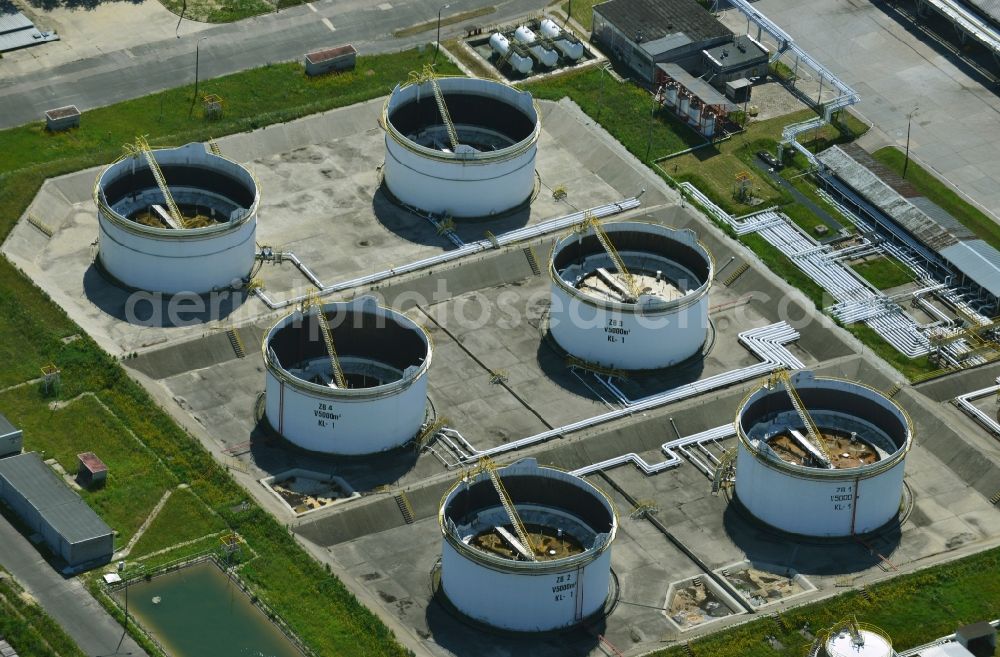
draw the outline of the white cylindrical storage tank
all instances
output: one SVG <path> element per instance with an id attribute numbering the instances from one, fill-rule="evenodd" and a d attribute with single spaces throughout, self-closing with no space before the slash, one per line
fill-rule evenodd
<path id="1" fill-rule="evenodd" d="M 529 548 L 522 545 L 487 471 L 469 474 L 446 492 L 438 515 L 443 541 L 440 576 L 443 593 L 457 610 L 476 621 L 507 630 L 530 632 L 547 631 L 572 626 L 603 612 L 611 586 L 611 544 L 618 528 L 614 506 L 604 493 L 584 480 L 563 471 L 539 466 L 534 459 L 525 459 L 496 471 L 533 545 Z"/>
<path id="2" fill-rule="evenodd" d="M 438 80 L 461 145 L 453 149 L 429 82 L 397 86 L 384 105 L 382 123 L 386 131 L 386 153 L 383 175 L 388 191 L 401 202 L 420 211 L 456 217 L 483 217 L 506 211 L 525 203 L 533 194 L 535 179 L 535 157 L 540 127 L 539 116 L 530 94 L 493 80 L 456 77 Z"/>
<path id="3" fill-rule="evenodd" d="M 905 458 L 912 442 L 911 422 L 903 409 L 879 392 L 861 384 L 838 379 L 816 377 L 809 371 L 798 372 L 792 376 L 793 386 L 820 432 L 823 448 L 830 458 L 830 468 L 813 454 L 817 454 L 783 384 L 772 389 L 764 386 L 750 394 L 739 407 L 735 424 L 739 441 L 737 457 L 735 490 L 737 499 L 758 519 L 785 532 L 818 537 L 842 537 L 874 531 L 895 518 L 902 501 Z"/>
<path id="4" fill-rule="evenodd" d="M 528 49 L 541 65 L 551 68 L 555 66 L 558 62 L 558 53 L 539 43 L 537 35 L 529 28 L 525 26 L 520 26 L 514 31 L 514 36 L 517 41 L 528 47 Z"/>
<path id="5" fill-rule="evenodd" d="M 512 69 L 524 75 L 530 73 L 533 67 L 533 63 L 530 58 L 522 56 L 515 52 L 507 56 L 507 54 L 511 47 L 509 40 L 502 34 L 498 32 L 492 35 L 489 42 L 493 51 L 499 54 L 501 58 L 505 57 Z"/>
<path id="6" fill-rule="evenodd" d="M 682 90 L 679 94 L 677 113 L 682 120 L 686 120 L 690 99 L 689 95 Z"/>
<path id="7" fill-rule="evenodd" d="M 895 657 L 896 655 L 889 637 L 881 630 L 870 625 L 855 623 L 845 624 L 841 627 L 835 629 L 824 642 L 823 647 L 826 657 Z"/>
<path id="8" fill-rule="evenodd" d="M 702 121 L 702 133 L 706 138 L 710 138 L 714 136 L 716 119 L 716 115 L 710 111 L 703 114 Z"/>
<path id="9" fill-rule="evenodd" d="M 144 156 L 129 155 L 108 166 L 98 177 L 94 191 L 99 230 L 99 263 L 108 274 L 127 287 L 166 294 L 189 293 L 201 294 L 242 284 L 252 270 L 256 252 L 255 235 L 259 194 L 256 180 L 246 168 L 228 159 L 208 152 L 203 144 L 194 143 L 181 147 L 151 151 L 182 217 L 180 223 L 169 213 L 168 206 Z"/>
<path id="10" fill-rule="evenodd" d="M 266 416 L 271 427 L 292 443 L 307 450 L 332 454 L 355 455 L 374 453 L 398 447 L 415 437 L 424 422 L 427 397 L 427 373 L 431 360 L 431 342 L 423 329 L 402 314 L 378 305 L 374 297 L 362 297 L 353 301 L 328 303 L 322 306 L 347 384 L 345 389 L 336 386 L 333 368 L 318 321 L 317 309 L 297 310 L 278 321 L 264 337 L 262 348 L 266 372 Z"/>
<path id="11" fill-rule="evenodd" d="M 672 83 L 667 83 L 665 90 L 665 100 L 667 105 L 671 107 L 675 107 L 677 103 L 678 97 L 678 90 L 676 84 Z"/>
<path id="12" fill-rule="evenodd" d="M 539 26 L 542 34 L 546 37 L 553 40 L 554 45 L 568 58 L 574 61 L 578 60 L 584 55 L 584 48 L 582 43 L 563 30 L 552 20 L 546 18 L 541 21 Z"/>
<path id="13" fill-rule="evenodd" d="M 701 102 L 696 98 L 691 98 L 688 108 L 688 121 L 697 127 L 699 121 L 702 107 Z"/>
<path id="14" fill-rule="evenodd" d="M 613 261 L 591 228 L 564 237 L 555 244 L 550 261 L 551 295 L 549 329 L 556 342 L 570 354 L 592 364 L 619 369 L 654 369 L 673 365 L 699 352 L 707 337 L 708 324 L 709 290 L 713 276 L 713 258 L 691 229 L 675 229 L 652 223 L 632 221 L 604 224 L 603 229 L 633 278 L 638 297 L 628 287 L 626 278 L 619 276 Z"/>

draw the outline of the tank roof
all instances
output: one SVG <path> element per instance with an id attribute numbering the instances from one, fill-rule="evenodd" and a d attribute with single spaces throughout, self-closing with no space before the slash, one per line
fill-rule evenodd
<path id="1" fill-rule="evenodd" d="M 890 467 L 903 458 L 912 444 L 912 429 L 908 415 L 894 402 L 879 392 L 862 384 L 836 378 L 816 377 L 810 371 L 799 371 L 791 376 L 792 384 L 803 404 L 823 436 L 824 447 L 831 457 L 834 468 L 823 467 L 810 458 L 796 458 L 811 450 L 806 440 L 807 432 L 784 387 L 771 389 L 766 384 L 749 394 L 737 410 L 736 423 L 738 437 L 752 453 L 794 470 L 808 470 L 823 476 L 839 476 L 835 473 L 859 472 L 877 472 Z"/>
<path id="2" fill-rule="evenodd" d="M 183 219 L 179 225 L 168 212 L 168 205 L 145 157 L 137 155 L 126 156 L 105 168 L 98 177 L 94 191 L 95 202 L 111 220 L 134 230 L 164 234 L 228 228 L 240 225 L 255 212 L 259 201 L 258 185 L 251 173 L 241 165 L 207 151 L 204 144 L 193 143 L 177 148 L 153 149 L 152 154 Z"/>
<path id="3" fill-rule="evenodd" d="M 536 548 L 536 562 L 523 561 L 507 535 L 513 532 L 496 490 L 487 472 L 477 472 L 457 482 L 445 496 L 439 511 L 439 522 L 446 537 L 467 554 L 478 555 L 480 559 L 513 563 L 528 567 L 588 556 L 603 550 L 612 541 L 617 529 L 617 519 L 613 505 L 601 491 L 584 480 L 557 469 L 538 466 L 535 459 L 524 459 L 496 471 Z"/>
<path id="4" fill-rule="evenodd" d="M 329 303 L 322 306 L 322 312 L 327 321 L 338 356 L 349 379 L 354 375 L 358 383 L 350 387 L 374 387 L 403 378 L 407 371 L 427 369 L 431 358 L 431 346 L 429 338 L 422 328 L 404 315 L 378 305 L 374 297 L 366 296 L 350 302 Z M 311 361 L 327 362 L 329 357 L 316 312 L 298 310 L 280 319 L 265 336 L 263 347 L 266 364 L 272 368 L 279 368 L 287 373 Z M 358 373 L 371 372 L 367 384 Z M 316 383 L 293 373 L 290 375 L 310 383 Z"/>

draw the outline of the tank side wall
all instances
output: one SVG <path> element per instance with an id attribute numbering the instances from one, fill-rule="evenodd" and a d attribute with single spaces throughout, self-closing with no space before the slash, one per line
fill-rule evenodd
<path id="1" fill-rule="evenodd" d="M 478 164 L 459 161 L 444 161 L 427 158 L 404 147 L 387 134 L 385 141 L 387 150 L 383 172 L 385 184 L 394 196 L 407 205 L 438 214 L 449 214 L 455 217 L 480 217 L 502 212 L 520 204 L 530 197 L 534 189 L 536 146 L 532 146 L 522 154 L 508 160 Z"/>
<path id="2" fill-rule="evenodd" d="M 799 478 L 768 467 L 740 442 L 737 460 L 735 490 L 740 502 L 758 519 L 783 531 L 813 536 L 850 536 L 853 516 L 855 533 L 863 533 L 877 528 L 889 521 L 897 512 L 901 501 L 904 461 L 890 470 L 870 478 L 857 481 L 848 477 L 836 480 L 815 480 Z"/>
<path id="3" fill-rule="evenodd" d="M 584 303 L 557 284 L 552 283 L 549 327 L 557 343 L 570 354 L 587 361 L 605 366 L 626 369 L 648 369 L 666 367 L 684 360 L 697 353 L 705 342 L 707 334 L 709 297 L 705 295 L 696 303 L 673 312 L 652 316 L 642 316 L 631 313 L 599 308 Z"/>
<path id="4" fill-rule="evenodd" d="M 252 269 L 256 250 L 255 240 L 256 216 L 239 226 L 236 230 L 200 239 L 157 239 L 129 232 L 107 220 L 99 212 L 99 256 L 102 265 L 111 275 L 128 286 L 143 290 L 173 294 L 182 292 L 205 293 L 217 289 L 228 288 L 233 280 L 246 277 Z"/>
<path id="5" fill-rule="evenodd" d="M 377 398 L 351 400 L 314 395 L 286 383 L 282 402 L 279 380 L 269 369 L 266 373 L 266 411 L 269 423 L 276 429 L 281 425 L 283 436 L 294 444 L 311 451 L 349 455 L 374 453 L 394 448 L 407 442 L 417 434 L 424 420 L 427 394 L 427 374 L 419 377 L 408 387 L 395 394 Z M 279 402 L 282 406 L 283 417 L 279 416 Z"/>
<path id="6" fill-rule="evenodd" d="M 442 548 L 441 584 L 448 598 L 460 611 L 477 620 L 504 629 L 519 631 L 544 631 L 570 626 L 577 622 L 577 596 L 581 591 L 584 598 L 582 618 L 600 610 L 607 597 L 610 578 L 610 551 L 606 551 L 595 561 L 580 570 L 573 568 L 566 571 L 535 575 L 517 574 L 495 571 L 463 557 L 446 539 Z"/>

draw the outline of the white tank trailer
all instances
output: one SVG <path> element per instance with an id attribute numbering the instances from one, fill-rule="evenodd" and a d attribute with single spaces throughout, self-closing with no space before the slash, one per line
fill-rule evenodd
<path id="1" fill-rule="evenodd" d="M 460 145 L 453 149 L 436 103 L 430 83 L 412 83 L 396 87 L 383 107 L 382 124 L 386 131 L 386 155 L 383 169 L 384 181 L 390 193 L 403 203 L 424 212 L 465 218 L 484 217 L 509 210 L 526 202 L 533 194 L 535 179 L 535 161 L 540 125 L 539 116 L 530 94 L 496 81 L 459 77 L 438 79 L 442 93 L 455 127 Z"/>
<path id="2" fill-rule="evenodd" d="M 512 46 L 507 38 L 502 34 L 498 32 L 491 36 L 489 42 L 492 50 L 508 62 L 512 69 L 524 75 L 528 75 L 533 70 L 533 62 L 530 57 L 525 57 L 515 52 L 508 54 Z"/>
<path id="3" fill-rule="evenodd" d="M 514 30 L 514 38 L 523 45 L 527 46 L 533 57 L 543 66 L 550 68 L 557 66 L 559 57 L 557 53 L 541 43 L 534 31 L 527 27 L 522 25 Z"/>
<path id="4" fill-rule="evenodd" d="M 443 538 L 441 566 L 441 587 L 450 602 L 464 615 L 496 628 L 524 632 L 540 632 L 569 627 L 602 613 L 611 585 L 611 544 L 618 528 L 614 506 L 604 493 L 584 480 L 560 470 L 540 466 L 530 457 L 498 470 L 498 474 L 531 540 L 533 561 L 513 543 L 521 544 L 487 472 L 468 475 L 456 483 L 444 496 L 438 516 Z"/>
<path id="5" fill-rule="evenodd" d="M 610 368 L 632 370 L 663 368 L 684 360 L 699 352 L 708 334 L 709 291 L 714 271 L 713 259 L 692 230 L 671 228 L 647 222 L 627 221 L 602 226 L 642 293 L 635 300 L 627 293 L 610 257 L 591 228 L 564 237 L 555 244 L 550 261 L 551 297 L 549 324 L 552 337 L 568 353 L 589 363 Z"/>
<path id="6" fill-rule="evenodd" d="M 875 531 L 896 517 L 901 505 L 906 454 L 912 443 L 911 421 L 903 409 L 879 392 L 862 384 L 839 379 L 815 377 L 810 371 L 800 371 L 791 376 L 792 384 L 818 428 L 832 468 L 817 459 L 803 423 L 782 383 L 770 390 L 766 385 L 751 393 L 739 407 L 735 422 L 739 444 L 737 456 L 735 490 L 738 500 L 758 519 L 785 532 L 816 537 L 843 537 Z"/>
<path id="7" fill-rule="evenodd" d="M 94 190 L 94 199 L 97 207 L 99 234 L 98 258 L 103 269 L 120 283 L 130 288 L 166 294 L 189 293 L 203 294 L 216 290 L 242 286 L 252 269 L 255 257 L 255 235 L 259 197 L 258 183 L 248 170 L 235 162 L 208 152 L 203 144 L 194 143 L 178 148 L 151 151 L 183 218 L 180 224 L 170 215 L 163 195 L 143 155 L 126 156 L 110 165 L 98 176 Z"/>
<path id="8" fill-rule="evenodd" d="M 542 35 L 552 40 L 555 46 L 562 52 L 564 56 L 573 61 L 579 60 L 584 55 L 584 47 L 582 43 L 567 32 L 566 32 L 550 19 L 546 18 L 541 20 L 539 28 Z"/>
<path id="9" fill-rule="evenodd" d="M 266 373 L 266 417 L 272 428 L 295 445 L 311 451 L 345 455 L 371 454 L 399 447 L 416 436 L 424 422 L 427 397 L 427 376 L 432 350 L 429 338 L 422 328 L 403 315 L 378 305 L 374 297 L 361 297 L 350 302 L 333 302 L 322 306 L 347 384 L 346 388 L 337 387 L 330 358 L 320 329 L 316 310 L 297 310 L 281 319 L 265 335 L 262 347 Z"/>

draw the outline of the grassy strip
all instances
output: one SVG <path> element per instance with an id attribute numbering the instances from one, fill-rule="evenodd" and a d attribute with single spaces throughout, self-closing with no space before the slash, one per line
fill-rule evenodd
<path id="1" fill-rule="evenodd" d="M 62 461 L 84 444 L 114 462 L 108 487 L 88 498 L 113 525 L 135 528 L 140 512 L 131 517 L 130 502 L 111 498 L 126 495 L 134 479 L 154 478 L 148 492 L 152 504 L 169 487 L 184 481 L 262 556 L 248 567 L 247 580 L 259 593 L 318 654 L 405 655 L 387 628 L 294 542 L 288 531 L 256 506 L 241 515 L 227 512 L 247 495 L 193 438 L 184 432 L 116 362 L 87 336 L 65 345 L 60 338 L 83 331 L 6 259 L 0 259 L 0 310 L 5 311 L 0 330 L 0 354 L 9 356 L 0 380 L 8 385 L 38 376 L 40 366 L 54 361 L 64 372 L 57 400 L 68 401 L 85 392 L 92 392 L 108 408 L 81 406 L 87 413 L 74 410 L 86 397 L 59 411 L 51 411 L 36 385 L 9 391 L 2 401 L 13 405 L 12 417 L 26 420 L 26 445 L 50 450 Z M 0 238 L 5 238 L 47 177 L 105 163 L 117 157 L 123 144 L 144 133 L 154 145 L 178 144 L 248 130 L 381 96 L 432 58 L 433 51 L 411 52 L 359 58 L 355 72 L 310 79 L 294 64 L 273 65 L 205 82 L 200 87 L 206 93 L 217 93 L 226 99 L 226 116 L 219 121 L 205 122 L 197 109 L 188 119 L 192 90 L 189 86 L 85 113 L 81 129 L 50 135 L 37 123 L 0 132 Z M 135 446 L 130 460 L 119 450 L 128 442 L 126 428 L 139 437 L 148 449 Z M 458 72 L 446 59 L 437 64 L 442 73 Z M 109 501 L 104 509 L 97 503 L 100 494 Z M 63 423 L 53 432 L 51 423 Z"/>
<path id="2" fill-rule="evenodd" d="M 257 15 L 275 12 L 279 8 L 300 4 L 307 0 L 298 0 L 294 1 L 280 0 L 276 3 L 263 0 L 160 0 L 161 4 L 169 11 L 188 20 L 199 22 L 216 23 L 222 23 L 233 22 Z"/>
<path id="3" fill-rule="evenodd" d="M 496 9 L 493 5 L 483 7 L 441 17 L 440 26 L 447 26 L 482 16 L 494 13 Z M 439 21 L 435 19 L 416 24 L 408 27 L 395 30 L 393 36 L 399 38 L 411 36 L 437 28 Z"/>
<path id="4" fill-rule="evenodd" d="M 593 6 L 605 0 L 571 0 L 561 5 L 563 12 L 570 16 L 580 25 L 585 28 L 589 33 L 593 28 Z"/>
<path id="5" fill-rule="evenodd" d="M 598 121 L 605 120 L 607 128 L 634 156 L 647 161 L 647 152 L 654 158 L 704 143 L 705 139 L 664 110 L 655 111 L 651 95 L 643 89 L 629 83 L 619 83 L 607 73 L 599 69 L 587 69 L 524 85 L 537 98 L 557 101 L 564 97 L 570 97 L 589 115 Z"/>
<path id="6" fill-rule="evenodd" d="M 912 359 L 902 354 L 877 333 L 874 329 L 863 323 L 857 323 L 844 327 L 877 355 L 896 369 L 911 381 L 916 381 L 923 375 L 936 371 L 938 367 L 933 364 L 927 356 Z"/>
<path id="7" fill-rule="evenodd" d="M 159 513 L 133 548 L 129 556 L 135 558 L 162 550 L 170 546 L 189 541 L 222 531 L 226 528 L 225 522 L 218 516 L 210 512 L 201 501 L 189 489 L 179 489 L 174 492 Z M 216 547 L 219 539 L 215 539 Z"/>
<path id="8" fill-rule="evenodd" d="M 903 285 L 914 280 L 911 271 L 894 258 L 882 256 L 853 265 L 852 268 L 862 277 L 880 290 L 884 290 Z"/>
<path id="9" fill-rule="evenodd" d="M 966 201 L 931 173 L 918 165 L 911 159 L 907 167 L 906 179 L 928 198 L 948 212 L 975 234 L 995 248 L 1000 249 L 1000 223 Z M 905 155 L 897 147 L 889 146 L 872 153 L 874 158 L 900 175 L 903 170 Z"/>
<path id="10" fill-rule="evenodd" d="M 21 657 L 53 657 L 53 650 L 60 657 L 84 657 L 84 654 L 62 628 L 37 605 L 29 602 L 22 595 L 23 591 L 17 583 L 0 570 L 0 637 L 4 638 L 17 652 Z"/>
<path id="11" fill-rule="evenodd" d="M 772 618 L 764 618 L 691 642 L 694 654 L 718 657 L 801 657 L 810 643 L 798 630 L 807 622 L 815 633 L 853 615 L 864 622 L 878 626 L 888 633 L 896 646 L 913 647 L 951 633 L 960 625 L 994 617 L 1000 602 L 1000 578 L 988 576 L 1000 569 L 1000 550 L 994 549 L 959 561 L 896 578 L 869 587 L 871 602 L 855 590 L 828 600 L 781 612 L 788 631 L 783 631 Z M 681 657 L 686 654 L 681 646 L 657 652 L 655 657 Z M 784 647 L 776 651 L 764 638 L 768 634 L 775 636 Z"/>

